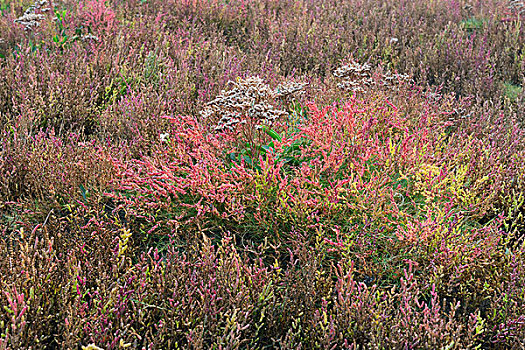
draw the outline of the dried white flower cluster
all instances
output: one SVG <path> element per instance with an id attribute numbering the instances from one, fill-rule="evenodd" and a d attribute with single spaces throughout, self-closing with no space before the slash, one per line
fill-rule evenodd
<path id="1" fill-rule="evenodd" d="M 367 64 L 360 64 L 356 62 L 352 62 L 339 68 L 334 71 L 334 75 L 342 80 L 336 85 L 340 88 L 346 91 L 356 92 L 366 92 L 371 88 L 397 90 L 400 83 L 408 83 L 412 81 L 409 76 L 405 74 L 391 73 L 382 74 L 379 78 L 374 79 L 371 74 L 371 66 Z"/>
<path id="2" fill-rule="evenodd" d="M 199 112 L 204 120 L 216 121 L 215 131 L 232 131 L 239 125 L 249 123 L 259 129 L 264 125 L 272 125 L 274 121 L 280 117 L 286 116 L 287 112 L 274 106 L 273 102 L 278 99 L 287 98 L 295 94 L 302 93 L 306 84 L 299 83 L 295 83 L 280 85 L 275 89 L 271 89 L 259 76 L 240 79 L 236 82 L 229 81 L 228 84 L 232 84 L 232 88 L 228 91 L 222 90 L 220 94 L 213 100 L 208 103 L 204 109 Z"/>
<path id="3" fill-rule="evenodd" d="M 39 26 L 41 21 L 46 17 L 42 14 L 43 13 L 50 11 L 47 0 L 36 0 L 34 4 L 27 8 L 22 16 L 14 20 L 14 23 L 20 24 L 23 26 L 25 31 L 30 31 Z M 38 9 L 41 13 L 40 13 L 36 13 Z"/>
<path id="4" fill-rule="evenodd" d="M 292 83 L 281 84 L 274 90 L 275 96 L 275 97 L 280 98 L 285 98 L 294 95 L 301 94 L 305 93 L 304 88 L 309 84 L 307 83 L 302 83 L 290 82 Z"/>
<path id="5" fill-rule="evenodd" d="M 90 40 L 98 42 L 99 41 L 100 41 L 99 37 L 94 35 L 90 33 L 84 35 L 82 35 L 81 38 L 82 41 L 86 41 Z"/>
<path id="6" fill-rule="evenodd" d="M 356 92 L 365 92 L 365 88 L 374 85 L 370 75 L 371 70 L 371 66 L 367 64 L 361 64 L 356 62 L 352 62 L 339 68 L 334 71 L 334 76 L 342 80 L 337 86 L 342 89 L 347 91 Z"/>
<path id="7" fill-rule="evenodd" d="M 525 12 L 525 4 L 523 0 L 509 0 L 509 3 L 507 7 L 514 12 L 517 12 L 519 16 L 520 14 Z"/>
<path id="8" fill-rule="evenodd" d="M 400 74 L 396 73 L 392 74 L 388 73 L 387 74 L 383 74 L 380 81 L 383 86 L 394 90 L 398 90 L 398 88 L 399 84 L 404 83 L 413 83 L 413 81 L 408 74 Z"/>
<path id="9" fill-rule="evenodd" d="M 460 107 L 458 108 L 453 109 L 453 113 L 449 116 L 448 121 L 455 123 L 461 122 L 462 121 L 471 117 L 471 114 L 465 109 Z"/>
<path id="10" fill-rule="evenodd" d="M 371 70 L 371 66 L 367 64 L 360 64 L 356 62 L 352 62 L 339 68 L 334 71 L 334 76 L 341 78 L 353 77 L 354 78 L 365 77 L 369 76 L 370 70 Z"/>
<path id="11" fill-rule="evenodd" d="M 442 99 L 443 96 L 440 93 L 432 91 L 428 91 L 423 94 L 423 96 L 426 98 L 435 102 L 436 102 Z"/>

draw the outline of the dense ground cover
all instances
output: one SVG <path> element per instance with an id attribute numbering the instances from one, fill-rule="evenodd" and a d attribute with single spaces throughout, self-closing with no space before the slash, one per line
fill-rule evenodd
<path id="1" fill-rule="evenodd" d="M 50 1 L 0 0 L 0 349 L 43 348 L 89 348 L 340 349 L 515 349 L 525 348 L 525 142 L 523 1 L 409 0 L 128 0 Z"/>

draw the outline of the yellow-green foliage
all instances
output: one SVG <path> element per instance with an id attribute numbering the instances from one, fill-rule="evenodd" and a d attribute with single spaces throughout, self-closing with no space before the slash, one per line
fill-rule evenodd
<path id="1" fill-rule="evenodd" d="M 119 239 L 119 243 L 118 258 L 120 258 L 124 259 L 126 251 L 128 248 L 128 241 L 132 234 L 131 230 L 122 227 L 121 232 Z"/>

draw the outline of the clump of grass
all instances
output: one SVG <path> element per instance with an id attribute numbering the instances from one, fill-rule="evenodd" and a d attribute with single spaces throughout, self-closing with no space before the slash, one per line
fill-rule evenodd
<path id="1" fill-rule="evenodd" d="M 473 32 L 482 30 L 484 28 L 485 24 L 485 20 L 481 18 L 472 17 L 462 21 L 459 25 L 469 33 L 473 33 Z"/>
<path id="2" fill-rule="evenodd" d="M 522 94 L 523 88 L 522 86 L 511 84 L 513 83 L 504 83 L 504 96 L 513 102 L 516 102 L 520 95 Z"/>

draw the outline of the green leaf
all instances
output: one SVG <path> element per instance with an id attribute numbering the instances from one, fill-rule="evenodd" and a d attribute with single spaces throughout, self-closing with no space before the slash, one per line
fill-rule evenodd
<path id="1" fill-rule="evenodd" d="M 80 183 L 79 187 L 81 191 L 83 199 L 84 199 L 84 202 L 87 202 L 86 192 L 87 192 L 83 185 L 81 184 Z"/>
<path id="2" fill-rule="evenodd" d="M 267 145 L 264 145 L 260 147 L 261 151 L 263 154 L 270 153 L 273 151 L 273 148 Z"/>
<path id="3" fill-rule="evenodd" d="M 282 141 L 282 137 L 275 131 L 269 128 L 268 126 L 264 125 L 262 126 L 262 130 L 266 132 L 266 134 L 267 134 L 275 140 Z"/>
<path id="4" fill-rule="evenodd" d="M 244 159 L 245 163 L 250 164 L 248 165 L 253 165 L 252 159 L 249 156 L 245 155 L 242 158 Z"/>

